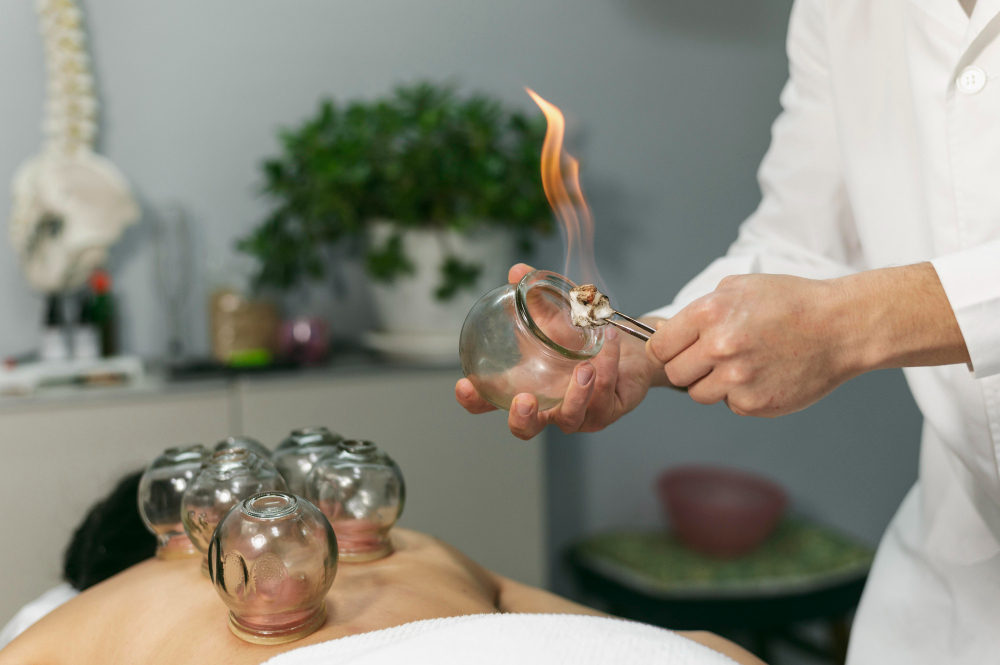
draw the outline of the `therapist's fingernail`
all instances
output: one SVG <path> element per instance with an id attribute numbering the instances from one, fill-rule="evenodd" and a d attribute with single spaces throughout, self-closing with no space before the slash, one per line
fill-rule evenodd
<path id="1" fill-rule="evenodd" d="M 577 383 L 581 386 L 587 386 L 591 381 L 594 375 L 594 370 L 592 366 L 588 364 L 584 364 L 579 367 L 577 371 Z"/>
<path id="2" fill-rule="evenodd" d="M 515 409 L 517 414 L 521 416 L 528 416 L 531 411 L 531 404 L 527 400 L 519 399 L 515 401 Z"/>
<path id="3" fill-rule="evenodd" d="M 654 328 L 658 330 L 664 325 L 668 322 L 665 320 L 660 319 L 660 320 L 655 321 L 654 326 Z"/>
<path id="4" fill-rule="evenodd" d="M 473 395 L 473 391 L 471 386 L 464 383 L 460 385 L 459 390 L 460 394 L 465 398 L 471 398 Z"/>
<path id="5" fill-rule="evenodd" d="M 617 338 L 618 334 L 618 329 L 614 327 L 608 326 L 608 327 L 605 333 L 605 339 L 608 341 L 613 341 Z"/>

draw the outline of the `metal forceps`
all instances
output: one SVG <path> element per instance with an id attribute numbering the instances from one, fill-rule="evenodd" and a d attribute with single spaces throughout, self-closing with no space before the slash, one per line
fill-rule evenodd
<path id="1" fill-rule="evenodd" d="M 615 320 L 611 318 L 606 319 L 607 323 L 645 342 L 649 340 L 651 335 L 656 332 L 654 328 L 643 323 L 616 310 L 613 311 L 615 315 L 629 322 L 640 329 L 639 331 L 625 325 L 620 321 Z"/>

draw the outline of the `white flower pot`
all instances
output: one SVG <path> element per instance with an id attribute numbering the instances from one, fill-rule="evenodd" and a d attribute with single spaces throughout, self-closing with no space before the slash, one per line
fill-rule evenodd
<path id="1" fill-rule="evenodd" d="M 368 345 L 399 359 L 439 363 L 457 362 L 458 338 L 466 315 L 483 294 L 505 283 L 514 255 L 514 240 L 511 234 L 501 229 L 484 227 L 468 233 L 415 229 L 402 231 L 403 252 L 414 267 L 414 274 L 398 276 L 392 283 L 370 281 L 380 329 L 366 337 Z M 464 262 L 478 264 L 483 267 L 474 288 L 460 290 L 450 299 L 442 301 L 435 298 L 435 292 L 442 282 L 441 267 L 447 255 L 453 255 Z M 369 226 L 368 240 L 371 247 L 382 248 L 397 229 L 390 222 L 375 222 Z"/>

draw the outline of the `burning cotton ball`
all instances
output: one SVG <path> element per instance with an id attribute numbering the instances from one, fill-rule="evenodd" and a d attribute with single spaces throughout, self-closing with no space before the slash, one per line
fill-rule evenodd
<path id="1" fill-rule="evenodd" d="M 607 296 L 602 293 L 591 283 L 573 288 L 570 292 L 571 316 L 573 325 L 579 327 L 594 327 L 606 325 L 609 318 L 613 316 L 614 311 Z"/>

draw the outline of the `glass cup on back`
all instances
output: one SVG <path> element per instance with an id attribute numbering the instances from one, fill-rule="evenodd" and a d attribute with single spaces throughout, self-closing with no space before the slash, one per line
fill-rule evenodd
<path id="1" fill-rule="evenodd" d="M 338 555 L 336 538 L 328 519 L 308 500 L 283 492 L 273 491 L 256 494 L 243 500 L 226 515 L 215 530 L 209 545 L 209 574 L 217 593 L 229 609 L 229 627 L 234 634 L 245 641 L 260 644 L 280 644 L 305 637 L 321 627 L 326 619 L 325 598 L 337 573 Z"/>
<path id="2" fill-rule="evenodd" d="M 203 554 L 207 554 L 210 540 L 217 525 L 235 505 L 249 496 L 266 491 L 286 491 L 286 484 L 272 463 L 247 449 L 235 447 L 218 450 L 206 461 L 183 495 L 181 506 L 181 515 L 184 528 L 196 548 Z M 202 572 L 208 577 L 207 556 L 202 562 Z"/>
<path id="3" fill-rule="evenodd" d="M 248 436 L 238 435 L 228 437 L 218 442 L 212 450 L 217 451 L 234 448 L 241 448 L 255 453 L 265 459 L 270 460 L 272 456 L 272 452 L 258 440 Z"/>
<path id="4" fill-rule="evenodd" d="M 335 448 L 344 438 L 323 426 L 295 429 L 274 450 L 271 460 L 283 477 L 290 493 L 300 496 L 305 496 L 306 479 L 318 459 Z"/>
<path id="5" fill-rule="evenodd" d="M 389 532 L 401 515 L 405 504 L 405 482 L 400 468 L 391 457 L 370 441 L 348 440 L 339 444 L 335 450 L 323 456 L 314 466 L 307 480 L 306 495 L 328 518 L 337 537 L 340 560 L 346 562 L 368 561 L 384 557 L 393 552 Z"/>
<path id="6" fill-rule="evenodd" d="M 579 328 L 572 325 L 569 293 L 576 285 L 557 273 L 537 270 L 527 274 L 516 284 L 507 284 L 487 293 L 469 312 L 461 332 L 459 352 L 464 373 L 484 399 L 501 409 L 508 410 L 515 395 L 528 392 L 536 397 L 541 411 L 561 404 L 576 365 L 598 355 L 604 341 L 604 328 Z"/>
<path id="7" fill-rule="evenodd" d="M 163 559 L 194 557 L 199 555 L 186 533 L 181 520 L 181 504 L 183 495 L 200 470 L 202 464 L 209 456 L 209 450 L 199 443 L 187 446 L 168 448 L 149 465 L 141 477 L 138 492 L 138 502 L 140 514 L 146 526 L 157 538 L 157 557 Z"/>

